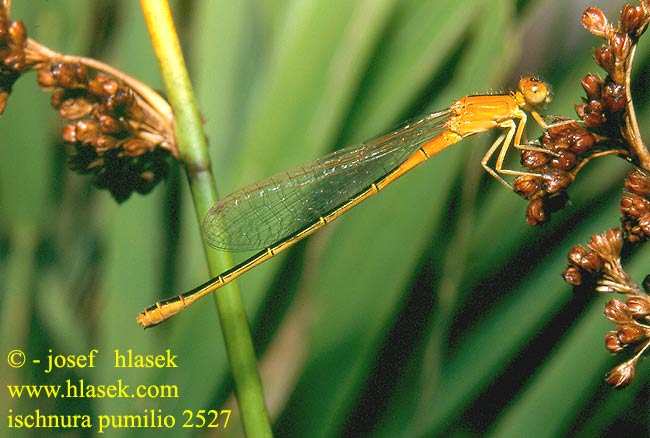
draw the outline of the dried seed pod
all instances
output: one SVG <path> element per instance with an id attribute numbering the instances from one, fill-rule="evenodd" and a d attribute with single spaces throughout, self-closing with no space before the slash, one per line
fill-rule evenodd
<path id="1" fill-rule="evenodd" d="M 571 151 L 577 154 L 581 154 L 587 152 L 593 148 L 596 143 L 596 139 L 594 135 L 590 132 L 586 130 L 582 129 L 577 129 L 573 133 L 571 137 L 571 145 L 570 147 Z"/>
<path id="2" fill-rule="evenodd" d="M 604 87 L 603 96 L 603 102 L 609 111 L 614 112 L 620 112 L 626 110 L 627 99 L 625 95 L 625 86 L 620 84 L 616 84 L 612 82 L 608 82 Z"/>
<path id="3" fill-rule="evenodd" d="M 625 189 L 630 192 L 637 195 L 644 197 L 650 197 L 650 177 L 646 173 L 641 170 L 637 168 L 628 173 L 627 177 L 625 181 Z"/>
<path id="4" fill-rule="evenodd" d="M 93 105 L 89 102 L 83 98 L 71 98 L 63 101 L 58 107 L 59 114 L 64 118 L 70 120 L 76 120 L 87 116 L 91 113 L 93 109 Z"/>
<path id="5" fill-rule="evenodd" d="M 612 369 L 608 374 L 606 378 L 607 383 L 617 389 L 623 388 L 629 385 L 633 380 L 635 376 L 635 367 L 636 361 L 629 361 L 621 364 Z"/>
<path id="6" fill-rule="evenodd" d="M 76 131 L 76 124 L 72 123 L 71 123 L 64 126 L 62 134 L 62 137 L 65 143 L 75 143 L 77 142 Z"/>
<path id="7" fill-rule="evenodd" d="M 148 141 L 143 139 L 136 138 L 125 141 L 122 145 L 122 148 L 126 156 L 135 157 L 143 154 L 153 149 L 155 145 Z"/>
<path id="8" fill-rule="evenodd" d="M 587 74 L 581 82 L 581 84 L 586 93 L 589 100 L 599 100 L 601 96 L 602 89 L 603 83 L 602 79 L 598 76 L 594 74 Z"/>
<path id="9" fill-rule="evenodd" d="M 632 296 L 626 300 L 626 304 L 628 308 L 632 315 L 636 318 L 642 318 L 650 315 L 650 299 L 646 297 L 638 296 Z"/>
<path id="10" fill-rule="evenodd" d="M 649 213 L 650 213 L 650 202 L 644 198 L 637 195 L 631 194 L 626 194 L 621 199 L 620 206 L 620 210 L 624 215 L 629 216 L 633 218 L 639 218 Z"/>
<path id="11" fill-rule="evenodd" d="M 551 165 L 555 168 L 568 171 L 572 169 L 576 166 L 577 162 L 577 156 L 575 153 L 565 150 L 559 150 L 556 157 L 555 155 L 551 161 Z"/>
<path id="12" fill-rule="evenodd" d="M 125 131 L 125 126 L 112 116 L 105 114 L 101 114 L 97 117 L 99 124 L 99 128 L 102 134 L 115 134 L 120 132 Z"/>
<path id="13" fill-rule="evenodd" d="M 640 229 L 646 236 L 650 236 L 650 214 L 646 214 L 646 215 L 641 216 L 638 221 L 638 225 Z"/>
<path id="14" fill-rule="evenodd" d="M 623 351 L 625 347 L 621 343 L 616 332 L 609 332 L 605 337 L 605 343 L 607 350 L 613 353 L 617 353 Z"/>
<path id="15" fill-rule="evenodd" d="M 543 175 L 544 185 L 545 191 L 549 194 L 554 194 L 564 190 L 570 186 L 573 181 L 572 176 L 568 172 L 558 169 L 551 168 Z"/>
<path id="16" fill-rule="evenodd" d="M 608 21 L 603 11 L 595 6 L 591 6 L 584 11 L 582 17 L 582 24 L 588 31 L 597 36 L 606 37 L 611 30 L 611 25 L 609 25 Z"/>
<path id="17" fill-rule="evenodd" d="M 589 272 L 599 272 L 602 268 L 602 261 L 596 253 L 580 245 L 575 245 L 570 251 L 568 255 L 569 262 L 573 265 Z"/>
<path id="18" fill-rule="evenodd" d="M 93 121 L 89 120 L 80 120 L 75 123 L 75 136 L 77 141 L 84 143 L 88 143 L 99 134 L 99 127 L 97 123 Z"/>
<path id="19" fill-rule="evenodd" d="M 532 150 L 523 150 L 521 154 L 521 164 L 527 167 L 532 169 L 537 168 L 542 166 L 548 162 L 550 158 L 549 154 L 544 153 L 540 151 Z"/>
<path id="20" fill-rule="evenodd" d="M 533 197 L 529 202 L 527 206 L 526 213 L 526 220 L 529 225 L 533 226 L 547 222 L 547 215 L 544 210 L 543 200 L 539 197 Z"/>
<path id="21" fill-rule="evenodd" d="M 97 154 L 102 154 L 109 150 L 114 149 L 117 145 L 117 141 L 114 137 L 102 135 L 99 135 L 93 138 L 92 137 L 90 144 L 95 150 Z"/>
<path id="22" fill-rule="evenodd" d="M 620 24 L 621 32 L 630 33 L 634 33 L 639 29 L 643 22 L 644 16 L 643 9 L 639 6 L 634 6 L 627 4 L 623 8 L 621 15 L 621 22 Z"/>
<path id="23" fill-rule="evenodd" d="M 632 46 L 632 42 L 628 34 L 624 33 L 616 32 L 613 37 L 609 39 L 611 49 L 612 49 L 615 59 L 620 60 L 626 59 L 629 55 L 630 50 Z"/>
<path id="24" fill-rule="evenodd" d="M 12 44 L 15 46 L 23 47 L 25 45 L 27 38 L 27 32 L 24 23 L 20 20 L 10 22 L 7 29 L 8 37 Z"/>
<path id="25" fill-rule="evenodd" d="M 583 280 L 582 275 L 580 269 L 574 266 L 570 266 L 565 269 L 562 275 L 564 280 L 568 283 L 574 286 L 578 286 L 582 284 Z"/>
<path id="26" fill-rule="evenodd" d="M 541 177 L 534 175 L 521 175 L 514 179 L 514 188 L 519 194 L 525 198 L 528 198 L 541 189 L 543 181 Z"/>
<path id="27" fill-rule="evenodd" d="M 625 303 L 617 299 L 612 299 L 606 304 L 605 308 L 604 313 L 607 319 L 617 324 L 624 324 L 629 323 L 632 319 L 632 315 L 629 309 Z"/>
<path id="28" fill-rule="evenodd" d="M 595 50 L 594 54 L 594 58 L 598 65 L 600 65 L 605 71 L 611 75 L 615 67 L 615 59 L 612 54 L 612 53 L 608 48 L 604 46 Z"/>
<path id="29" fill-rule="evenodd" d="M 642 326 L 638 324 L 634 323 L 627 323 L 618 326 L 616 330 L 618 337 L 620 341 L 623 345 L 629 345 L 641 342 L 648 339 L 648 331 Z"/>

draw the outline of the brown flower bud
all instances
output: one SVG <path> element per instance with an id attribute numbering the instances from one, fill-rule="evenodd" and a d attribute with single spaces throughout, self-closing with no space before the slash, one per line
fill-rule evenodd
<path id="1" fill-rule="evenodd" d="M 8 34 L 13 44 L 17 46 L 21 47 L 25 45 L 27 36 L 27 32 L 23 22 L 19 20 L 13 21 L 9 24 L 8 29 Z"/>
<path id="2" fill-rule="evenodd" d="M 627 361 L 617 366 L 610 371 L 607 376 L 606 380 L 609 385 L 619 389 L 623 388 L 629 385 L 633 380 L 635 376 L 635 367 L 636 361 Z"/>
<path id="3" fill-rule="evenodd" d="M 525 198 L 528 198 L 541 189 L 542 185 L 542 180 L 539 176 L 533 175 L 521 175 L 514 179 L 514 188 L 519 194 Z"/>
<path id="4" fill-rule="evenodd" d="M 628 345 L 640 342 L 648 339 L 648 330 L 638 324 L 631 324 L 623 324 L 618 326 L 616 330 L 618 336 L 620 341 L 624 345 Z"/>
<path id="5" fill-rule="evenodd" d="M 42 68 L 38 70 L 37 80 L 39 85 L 40 86 L 46 89 L 51 89 L 57 85 L 56 79 L 50 69 L 51 68 Z"/>
<path id="6" fill-rule="evenodd" d="M 631 194 L 626 195 L 622 196 L 620 204 L 620 211 L 627 216 L 635 218 L 639 218 L 649 213 L 650 213 L 650 202 L 647 200 L 637 195 Z"/>
<path id="7" fill-rule="evenodd" d="M 639 6 L 634 6 L 627 4 L 623 7 L 621 14 L 621 22 L 620 24 L 621 32 L 629 33 L 633 33 L 637 31 L 641 25 L 643 21 L 644 17 L 643 9 Z"/>
<path id="8" fill-rule="evenodd" d="M 575 153 L 565 150 L 558 150 L 557 153 L 558 155 L 553 157 L 551 161 L 551 165 L 555 168 L 563 170 L 571 170 L 576 166 L 577 162 L 577 157 Z"/>
<path id="9" fill-rule="evenodd" d="M 585 125 L 586 126 L 591 129 L 598 129 L 601 125 L 605 123 L 607 119 L 604 114 L 597 112 L 587 112 L 581 117 Z"/>
<path id="10" fill-rule="evenodd" d="M 588 249 L 580 245 L 575 245 L 570 251 L 568 255 L 569 262 L 573 265 L 591 272 L 599 272 L 602 268 L 602 261 L 595 252 Z"/>
<path id="11" fill-rule="evenodd" d="M 625 33 L 620 33 L 616 32 L 610 40 L 610 46 L 612 49 L 614 56 L 617 60 L 625 60 L 629 56 L 629 52 L 632 46 L 632 42 L 629 36 Z"/>
<path id="12" fill-rule="evenodd" d="M 645 214 L 638 219 L 638 224 L 640 231 L 642 231 L 646 236 L 650 236 L 650 214 Z"/>
<path id="13" fill-rule="evenodd" d="M 582 284 L 582 275 L 580 269 L 574 266 L 570 266 L 565 269 L 562 275 L 565 281 L 570 284 L 574 286 L 578 286 Z"/>
<path id="14" fill-rule="evenodd" d="M 596 138 L 592 133 L 588 131 L 583 129 L 579 129 L 574 132 L 572 138 L 572 143 L 570 149 L 574 152 L 578 154 L 586 152 L 590 150 L 594 146 L 596 142 Z"/>
<path id="15" fill-rule="evenodd" d="M 5 67 L 16 72 L 22 72 L 25 67 L 25 56 L 24 52 L 11 52 L 8 56 L 4 57 L 3 62 Z"/>
<path id="16" fill-rule="evenodd" d="M 97 73 L 93 79 L 88 82 L 88 90 L 90 94 L 97 96 L 104 97 L 108 95 L 105 90 L 103 84 L 110 79 L 109 77 L 101 73 Z"/>
<path id="17" fill-rule="evenodd" d="M 63 101 L 58 107 L 59 114 L 64 118 L 70 120 L 76 120 L 84 117 L 90 114 L 93 109 L 93 105 L 89 102 L 82 98 L 78 98 L 74 99 L 68 99 Z"/>
<path id="18" fill-rule="evenodd" d="M 617 299 L 612 299 L 606 304 L 605 308 L 604 313 L 607 319 L 617 324 L 624 324 L 629 322 L 633 319 L 630 311 L 625 303 Z"/>
<path id="19" fill-rule="evenodd" d="M 570 186 L 573 181 L 571 175 L 563 170 L 555 169 L 551 169 L 543 175 L 544 183 L 544 187 L 546 191 L 550 194 L 556 193 L 560 191 L 564 190 Z"/>
<path id="20" fill-rule="evenodd" d="M 549 161 L 549 155 L 540 151 L 527 150 L 523 150 L 521 154 L 521 163 L 525 166 L 532 169 L 540 167 L 545 164 Z"/>
<path id="21" fill-rule="evenodd" d="M 98 118 L 100 129 L 103 134 L 114 134 L 120 132 L 124 130 L 122 124 L 116 119 L 108 115 L 104 114 L 99 114 Z"/>
<path id="22" fill-rule="evenodd" d="M 581 84 L 586 93 L 589 100 L 599 100 L 601 96 L 601 91 L 603 83 L 602 79 L 598 76 L 594 74 L 588 74 L 582 79 Z"/>
<path id="23" fill-rule="evenodd" d="M 577 115 L 583 120 L 586 114 L 586 110 L 587 104 L 583 102 L 582 103 L 574 105 L 574 109 Z"/>
<path id="24" fill-rule="evenodd" d="M 615 60 L 610 50 L 606 47 L 602 47 L 595 50 L 594 54 L 594 58 L 597 63 L 607 72 L 611 74 L 614 68 Z"/>
<path id="25" fill-rule="evenodd" d="M 95 150 L 98 154 L 102 154 L 108 150 L 113 149 L 117 145 L 117 141 L 115 138 L 108 136 L 100 135 L 93 138 L 90 143 Z"/>
<path id="26" fill-rule="evenodd" d="M 582 17 L 582 24 L 588 31 L 597 36 L 604 37 L 606 36 L 610 29 L 610 26 L 606 17 L 603 11 L 595 6 L 591 6 L 584 11 Z"/>
<path id="27" fill-rule="evenodd" d="M 636 318 L 644 317 L 650 315 L 650 299 L 645 297 L 639 296 L 632 296 L 626 300 L 626 304 L 628 308 L 632 315 Z"/>
<path id="28" fill-rule="evenodd" d="M 76 131 L 76 126 L 73 122 L 64 126 L 62 134 L 62 139 L 67 143 L 75 143 L 77 142 Z"/>
<path id="29" fill-rule="evenodd" d="M 80 120 L 75 123 L 76 127 L 75 134 L 77 141 L 84 143 L 90 142 L 91 140 L 99 134 L 99 127 L 96 122 L 89 120 Z"/>
<path id="30" fill-rule="evenodd" d="M 535 197 L 530 200 L 527 206 L 526 213 L 526 220 L 529 225 L 534 226 L 540 224 L 545 223 L 548 219 L 543 207 L 543 201 L 540 197 Z"/>
<path id="31" fill-rule="evenodd" d="M 77 68 L 74 64 L 66 63 L 57 63 L 52 65 L 50 69 L 53 75 L 57 82 L 57 86 L 66 89 L 80 88 L 81 84 L 80 85 L 77 79 L 77 74 L 76 72 Z"/>
<path id="32" fill-rule="evenodd" d="M 604 88 L 603 97 L 603 101 L 607 108 L 612 112 L 619 112 L 624 111 L 626 107 L 627 99 L 625 95 L 625 85 L 617 84 L 612 82 L 608 82 Z"/>
<path id="33" fill-rule="evenodd" d="M 125 155 L 133 157 L 141 155 L 153 149 L 155 145 L 148 141 L 143 139 L 136 138 L 125 141 L 122 145 Z"/>
<path id="34" fill-rule="evenodd" d="M 641 196 L 646 197 L 650 196 L 650 176 L 646 175 L 644 172 L 639 169 L 633 169 L 628 175 L 625 181 L 625 188 L 632 193 Z"/>
<path id="35" fill-rule="evenodd" d="M 617 353 L 623 350 L 625 346 L 623 346 L 618 338 L 618 335 L 614 332 L 609 332 L 605 337 L 605 343 L 607 350 L 613 353 Z"/>

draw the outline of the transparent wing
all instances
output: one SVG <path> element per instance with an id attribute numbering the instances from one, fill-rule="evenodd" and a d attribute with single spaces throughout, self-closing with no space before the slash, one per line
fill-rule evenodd
<path id="1" fill-rule="evenodd" d="M 278 174 L 238 190 L 223 198 L 207 212 L 203 225 L 203 230 L 207 243 L 214 248 L 233 251 L 259 250 L 266 247 L 309 226 L 368 188 L 373 183 L 397 167 L 423 144 L 438 135 L 445 127 L 450 111 L 446 110 L 417 119 L 366 142 L 341 149 L 307 164 Z"/>

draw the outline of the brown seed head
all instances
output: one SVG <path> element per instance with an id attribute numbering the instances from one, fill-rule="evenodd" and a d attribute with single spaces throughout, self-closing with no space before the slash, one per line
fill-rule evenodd
<path id="1" fill-rule="evenodd" d="M 534 175 L 521 175 L 514 179 L 514 188 L 519 194 L 525 198 L 528 198 L 541 189 L 542 185 L 542 178 L 538 176 Z"/>
<path id="2" fill-rule="evenodd" d="M 568 283 L 574 286 L 578 286 L 582 284 L 583 279 L 582 278 L 582 274 L 579 268 L 574 266 L 570 266 L 565 269 L 562 275 L 564 280 Z"/>
<path id="3" fill-rule="evenodd" d="M 650 213 L 650 202 L 644 198 L 637 195 L 631 194 L 626 195 L 622 196 L 620 204 L 620 211 L 625 215 L 634 218 L 639 218 L 649 213 Z"/>
<path id="4" fill-rule="evenodd" d="M 646 297 L 638 296 L 632 296 L 626 300 L 626 304 L 628 308 L 632 315 L 636 318 L 641 318 L 650 315 L 650 299 Z"/>
<path id="5" fill-rule="evenodd" d="M 80 119 L 87 116 L 91 113 L 93 109 L 93 105 L 85 99 L 81 98 L 71 98 L 63 101 L 58 107 L 59 114 L 65 119 L 71 120 L 75 120 Z"/>
<path id="6" fill-rule="evenodd" d="M 594 74 L 588 74 L 582 79 L 581 84 L 586 93 L 589 100 L 599 100 L 601 96 L 601 92 L 603 84 L 602 79 L 598 76 Z"/>
<path id="7" fill-rule="evenodd" d="M 605 71 L 611 75 L 614 69 L 615 65 L 615 59 L 612 54 L 612 53 L 608 48 L 603 46 L 603 47 L 596 49 L 594 53 L 594 58 L 597 64 L 601 66 Z"/>
<path id="8" fill-rule="evenodd" d="M 625 60 L 629 55 L 630 50 L 632 46 L 632 41 L 627 33 L 622 33 L 616 32 L 610 40 L 610 45 L 613 51 L 614 57 L 618 60 Z"/>
<path id="9" fill-rule="evenodd" d="M 611 370 L 608 374 L 606 378 L 607 383 L 617 389 L 621 389 L 629 385 L 633 380 L 635 376 L 635 367 L 636 361 L 627 361 L 617 366 Z"/>
<path id="10" fill-rule="evenodd" d="M 544 183 L 544 187 L 545 191 L 549 194 L 554 194 L 564 190 L 570 186 L 573 181 L 572 176 L 567 172 L 559 169 L 551 168 L 543 175 Z"/>
<path id="11" fill-rule="evenodd" d="M 557 150 L 557 156 L 554 156 L 551 161 L 551 164 L 554 168 L 568 171 L 572 169 L 576 166 L 577 162 L 577 155 L 574 153 L 567 150 Z"/>
<path id="12" fill-rule="evenodd" d="M 617 324 L 622 324 L 629 323 L 632 319 L 632 315 L 630 311 L 625 303 L 617 299 L 612 299 L 606 304 L 604 312 L 605 316 L 611 321 Z"/>
<path id="13" fill-rule="evenodd" d="M 625 86 L 621 84 L 617 84 L 612 82 L 608 82 L 604 87 L 603 98 L 603 102 L 609 111 L 614 112 L 621 112 L 626 109 L 627 99 L 625 95 Z"/>
<path id="14" fill-rule="evenodd" d="M 625 189 L 630 192 L 637 195 L 644 197 L 650 197 L 650 177 L 644 172 L 637 168 L 629 172 L 625 181 Z"/>
<path id="15" fill-rule="evenodd" d="M 595 252 L 580 245 L 575 245 L 570 251 L 568 255 L 569 262 L 573 265 L 589 272 L 599 272 L 602 268 L 602 261 Z"/>
<path id="16" fill-rule="evenodd" d="M 644 17 L 643 9 L 639 6 L 634 6 L 627 4 L 623 8 L 621 15 L 621 19 L 620 28 L 621 32 L 630 33 L 636 33 L 640 27 L 643 23 Z"/>
<path id="17" fill-rule="evenodd" d="M 616 330 L 618 336 L 620 341 L 624 345 L 629 345 L 641 342 L 648 339 L 648 331 L 642 326 L 638 324 L 634 323 L 627 323 L 618 326 Z"/>
<path id="18" fill-rule="evenodd" d="M 521 161 L 522 165 L 532 169 L 540 167 L 548 162 L 550 157 L 549 154 L 544 153 L 540 151 L 527 150 L 523 150 L 521 154 Z"/>
<path id="19" fill-rule="evenodd" d="M 595 6 L 591 6 L 584 11 L 582 17 L 582 24 L 588 31 L 597 36 L 606 37 L 611 30 L 611 25 L 609 25 L 608 21 L 603 11 Z"/>
<path id="20" fill-rule="evenodd" d="M 529 225 L 533 226 L 547 222 L 547 215 L 544 210 L 543 200 L 539 197 L 533 197 L 529 202 L 527 206 L 526 213 L 526 220 Z"/>
<path id="21" fill-rule="evenodd" d="M 607 350 L 613 353 L 617 353 L 624 350 L 624 346 L 621 343 L 616 332 L 609 332 L 605 337 L 605 343 Z"/>

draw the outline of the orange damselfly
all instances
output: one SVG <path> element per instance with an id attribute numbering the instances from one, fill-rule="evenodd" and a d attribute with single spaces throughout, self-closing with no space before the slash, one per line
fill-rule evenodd
<path id="1" fill-rule="evenodd" d="M 535 77 L 526 77 L 520 80 L 518 90 L 505 94 L 468 96 L 457 100 L 447 109 L 424 116 L 366 142 L 339 150 L 308 164 L 263 180 L 232 193 L 215 204 L 207 213 L 203 225 L 203 234 L 208 244 L 215 249 L 234 251 L 262 250 L 248 259 L 189 292 L 157 302 L 138 315 L 137 323 L 146 328 L 159 324 L 199 299 L 209 294 L 306 237 L 381 190 L 416 166 L 448 147 L 471 135 L 497 128 L 504 130 L 490 147 L 481 161 L 483 168 L 508 188 L 513 189 L 500 174 L 515 175 L 527 175 L 531 173 L 502 168 L 510 144 L 520 149 L 536 150 L 551 153 L 536 146 L 522 143 L 528 112 L 543 129 L 549 127 L 535 108 L 550 102 L 550 91 L 547 85 Z M 500 147 L 493 169 L 488 162 Z"/>

